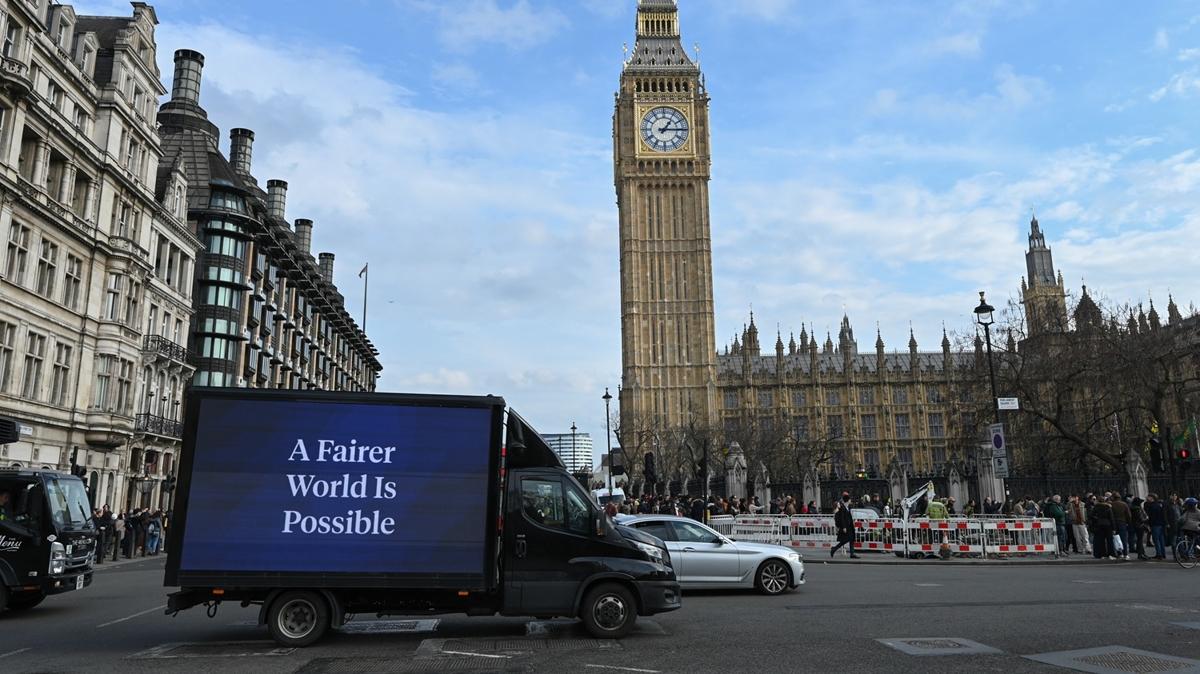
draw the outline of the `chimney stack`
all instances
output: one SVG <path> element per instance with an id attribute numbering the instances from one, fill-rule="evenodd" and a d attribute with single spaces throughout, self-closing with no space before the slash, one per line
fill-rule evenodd
<path id="1" fill-rule="evenodd" d="M 282 221 L 286 224 L 285 208 L 288 185 L 287 181 L 276 179 L 272 179 L 267 182 L 268 192 L 268 214 L 271 218 Z"/>
<path id="2" fill-rule="evenodd" d="M 252 147 L 254 139 L 254 131 L 243 128 L 235 128 L 230 130 L 230 163 L 234 171 L 242 176 L 251 176 Z"/>
<path id="3" fill-rule="evenodd" d="M 298 244 L 301 250 L 305 253 L 311 255 L 311 236 L 313 225 L 312 220 L 306 219 L 297 219 L 294 223 L 294 227 Z"/>
<path id="4" fill-rule="evenodd" d="M 327 252 L 323 252 L 319 254 L 319 267 L 322 278 L 329 285 L 334 285 L 333 280 L 333 271 L 335 254 Z"/>
<path id="5" fill-rule="evenodd" d="M 204 56 L 199 52 L 187 49 L 179 49 L 174 54 L 175 71 L 173 76 L 171 101 L 185 101 L 198 105 Z"/>

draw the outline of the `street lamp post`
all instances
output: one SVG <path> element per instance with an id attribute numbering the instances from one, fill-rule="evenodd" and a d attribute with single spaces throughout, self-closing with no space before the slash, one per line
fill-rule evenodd
<path id="1" fill-rule="evenodd" d="M 995 423 L 1000 423 L 1000 414 L 992 354 L 992 348 L 990 338 L 990 327 L 994 322 L 993 314 L 994 308 L 985 302 L 984 291 L 980 291 L 980 305 L 974 309 L 978 324 L 984 327 L 985 335 L 985 340 L 993 407 Z"/>
<path id="2" fill-rule="evenodd" d="M 987 359 L 988 364 L 991 395 L 991 403 L 993 410 L 995 423 L 1000 424 L 1001 420 L 992 353 L 992 349 L 990 337 L 990 327 L 994 322 L 994 308 L 985 301 L 985 291 L 979 291 L 980 303 L 974 310 L 978 324 L 984 328 Z M 1006 488 L 999 498 L 1003 500 L 1007 498 Z M 992 457 L 988 455 L 985 460 L 993 461 Z"/>
<path id="3" fill-rule="evenodd" d="M 608 473 L 608 496 L 611 502 L 613 495 L 613 469 L 611 447 L 610 412 L 610 402 L 612 398 L 607 387 L 606 387 L 604 396 L 601 398 L 605 401 L 606 415 L 606 435 L 607 451 Z"/>
<path id="4" fill-rule="evenodd" d="M 571 428 L 572 434 L 572 444 L 571 461 L 573 466 L 573 470 L 578 470 L 578 466 L 576 452 L 576 436 L 577 426 L 573 420 Z"/>

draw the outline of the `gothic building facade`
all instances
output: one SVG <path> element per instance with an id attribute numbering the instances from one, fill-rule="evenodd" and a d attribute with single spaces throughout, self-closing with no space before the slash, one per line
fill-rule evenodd
<path id="1" fill-rule="evenodd" d="M 619 398 L 623 428 L 635 426 L 635 417 L 677 426 L 690 420 L 715 421 L 716 364 L 708 185 L 710 175 L 709 100 L 700 70 L 682 46 L 675 0 L 638 0 L 636 47 L 624 65 L 613 118 L 614 174 L 619 212 L 621 289 L 622 385 Z"/>

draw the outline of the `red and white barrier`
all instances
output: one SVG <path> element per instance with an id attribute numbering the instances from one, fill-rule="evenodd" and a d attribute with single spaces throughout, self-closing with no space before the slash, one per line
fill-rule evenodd
<path id="1" fill-rule="evenodd" d="M 938 554 L 944 551 L 957 555 L 1034 554 L 1058 553 L 1057 529 L 1053 520 L 1024 518 L 954 518 L 946 520 L 881 518 L 855 521 L 856 535 L 855 550 L 923 554 Z M 756 515 L 752 516 L 721 516 L 712 518 L 709 525 L 733 539 L 778 544 L 804 551 L 828 550 L 837 544 L 837 528 L 831 515 Z"/>

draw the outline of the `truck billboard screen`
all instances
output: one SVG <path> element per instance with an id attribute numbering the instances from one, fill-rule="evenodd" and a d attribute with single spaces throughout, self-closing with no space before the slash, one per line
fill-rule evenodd
<path id="1" fill-rule="evenodd" d="M 492 409 L 310 401 L 201 398 L 199 406 L 180 567 L 184 571 L 246 572 L 250 571 L 427 574 L 483 574 L 484 568 Z"/>

